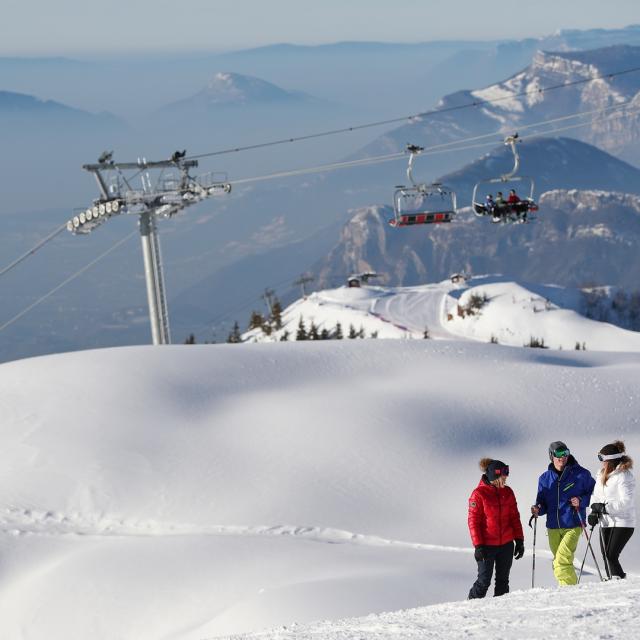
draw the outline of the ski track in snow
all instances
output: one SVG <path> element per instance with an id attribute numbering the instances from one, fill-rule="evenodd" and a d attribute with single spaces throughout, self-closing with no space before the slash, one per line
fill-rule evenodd
<path id="1" fill-rule="evenodd" d="M 199 525 L 180 523 L 169 523 L 152 520 L 129 520 L 112 517 L 76 513 L 67 515 L 51 511 L 7 508 L 0 518 L 0 534 L 15 536 L 41 535 L 45 536 L 110 537 L 218 536 L 296 538 L 324 544 L 349 544 L 371 547 L 381 547 L 419 551 L 473 554 L 474 548 L 412 542 L 389 539 L 378 536 L 356 533 L 336 528 L 288 525 Z M 535 550 L 537 556 L 552 559 L 550 551 L 539 548 Z M 584 573 L 596 574 L 595 567 L 586 562 L 584 566 Z M 580 559 L 576 560 L 576 569 L 579 569 Z"/>
<path id="2" fill-rule="evenodd" d="M 102 515 L 85 515 L 77 513 L 67 515 L 51 511 L 9 508 L 0 516 L 0 533 L 17 536 L 26 535 L 60 536 L 126 537 L 195 536 L 202 535 L 221 536 L 278 537 L 295 537 L 328 544 L 355 544 L 365 546 L 390 547 L 431 551 L 445 551 L 459 553 L 473 553 L 472 548 L 427 544 L 388 539 L 373 535 L 366 535 L 335 528 L 288 525 L 199 525 L 179 523 L 169 523 L 152 520 L 130 520 Z"/>
<path id="3" fill-rule="evenodd" d="M 438 339 L 448 339 L 467 340 L 468 338 L 455 335 L 445 328 L 446 307 L 449 297 L 450 289 L 438 285 L 429 287 L 431 295 L 427 297 L 423 288 L 415 290 L 410 288 L 386 293 L 378 297 L 366 300 L 366 306 L 359 306 L 342 301 L 333 300 L 329 294 L 324 293 L 316 294 L 319 306 L 332 306 L 338 309 L 348 309 L 364 316 L 369 315 L 408 334 L 421 334 L 428 329 L 431 337 Z"/>
<path id="4" fill-rule="evenodd" d="M 380 298 L 373 301 L 370 313 L 382 320 L 388 322 L 396 327 L 409 332 L 423 332 L 428 329 L 432 338 L 445 339 L 450 339 L 454 336 L 444 328 L 445 309 L 449 291 L 434 291 L 433 295 L 427 299 L 426 305 L 424 293 L 409 290 L 404 292 L 398 293 L 394 296 Z M 408 318 L 416 318 L 412 322 L 408 322 Z"/>

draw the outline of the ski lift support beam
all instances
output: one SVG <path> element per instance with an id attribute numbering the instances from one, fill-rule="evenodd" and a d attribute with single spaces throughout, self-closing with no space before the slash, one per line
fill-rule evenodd
<path id="1" fill-rule="evenodd" d="M 87 234 L 115 214 L 132 213 L 139 215 L 139 220 L 152 339 L 154 345 L 171 344 L 168 309 L 159 239 L 156 221 L 158 216 L 169 217 L 188 206 L 220 192 L 229 193 L 232 186 L 228 183 L 211 183 L 203 185 L 189 175 L 189 170 L 198 166 L 198 160 L 185 160 L 186 151 L 176 151 L 169 160 L 148 162 L 144 159 L 134 162 L 113 163 L 111 151 L 103 153 L 97 163 L 83 165 L 83 169 L 93 174 L 99 187 L 101 197 L 94 201 L 93 206 L 71 219 L 67 224 L 69 232 Z M 171 189 L 152 184 L 148 171 L 177 169 L 182 173 L 179 182 Z M 141 174 L 142 190 L 134 190 L 122 171 L 136 170 Z M 110 185 L 103 175 L 112 172 L 117 173 L 116 183 Z M 121 193 L 120 180 L 129 190 Z"/>

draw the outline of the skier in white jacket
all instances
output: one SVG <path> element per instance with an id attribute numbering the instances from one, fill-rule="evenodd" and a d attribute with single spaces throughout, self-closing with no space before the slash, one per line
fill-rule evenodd
<path id="1" fill-rule="evenodd" d="M 633 534 L 635 526 L 635 479 L 631 469 L 634 462 L 625 454 L 625 444 L 619 440 L 606 445 L 600 451 L 597 458 L 603 463 L 596 477 L 596 482 L 592 498 L 591 511 L 588 519 L 590 526 L 600 523 L 600 543 L 608 577 L 626 578 L 626 574 L 620 565 L 619 558 L 621 552 Z"/>

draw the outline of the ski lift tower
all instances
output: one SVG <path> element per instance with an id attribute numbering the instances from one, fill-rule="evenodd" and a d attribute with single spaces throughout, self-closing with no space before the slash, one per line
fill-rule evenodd
<path id="1" fill-rule="evenodd" d="M 67 222 L 67 229 L 74 234 L 87 234 L 111 218 L 123 214 L 138 215 L 143 255 L 152 338 L 153 345 L 167 344 L 171 342 L 167 302 L 157 225 L 157 218 L 170 218 L 185 208 L 208 197 L 231 192 L 231 186 L 225 178 L 216 181 L 216 175 L 211 173 L 195 177 L 190 176 L 190 170 L 198 166 L 197 160 L 185 160 L 186 151 L 176 151 L 169 160 L 149 162 L 144 159 L 133 162 L 116 163 L 112 159 L 112 152 L 103 153 L 96 164 L 83 165 L 83 169 L 93 174 L 100 190 L 100 195 L 91 206 L 75 215 Z M 133 180 L 140 179 L 140 187 L 134 189 Z"/>

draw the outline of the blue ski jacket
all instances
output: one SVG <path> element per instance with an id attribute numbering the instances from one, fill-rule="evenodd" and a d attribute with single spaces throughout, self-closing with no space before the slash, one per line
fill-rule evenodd
<path id="1" fill-rule="evenodd" d="M 586 522 L 586 510 L 595 485 L 595 481 L 588 470 L 580 466 L 571 454 L 567 463 L 561 474 L 554 467 L 550 462 L 548 469 L 539 477 L 536 504 L 539 508 L 539 515 L 546 515 L 546 527 L 550 529 L 565 528 L 573 528 L 582 525 L 575 508 L 570 504 L 571 497 L 580 497 L 579 511 L 582 522 Z"/>

